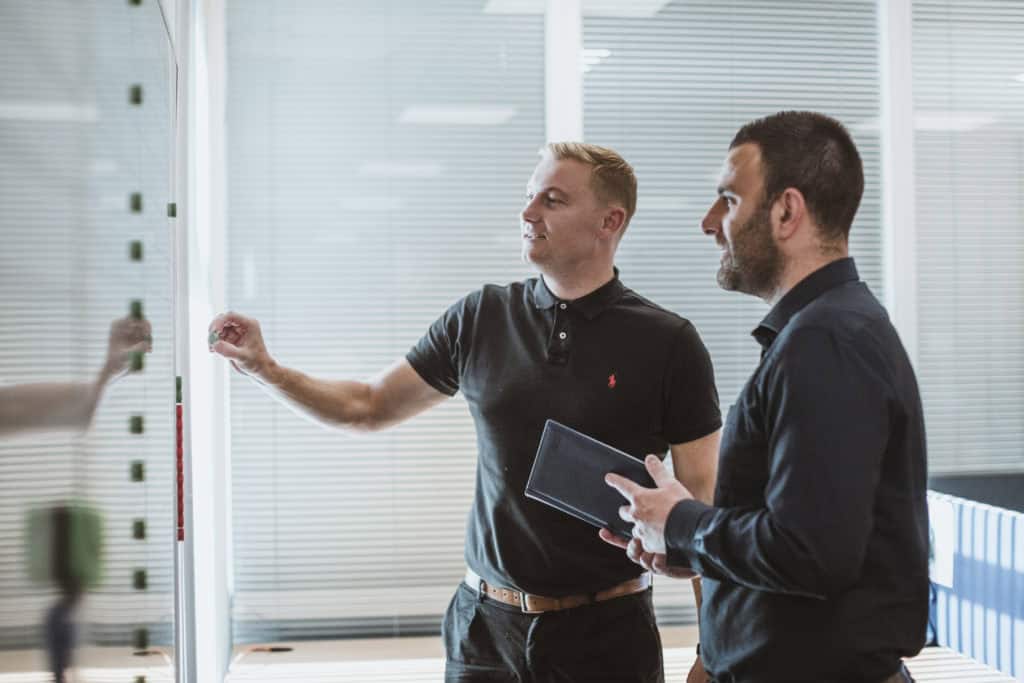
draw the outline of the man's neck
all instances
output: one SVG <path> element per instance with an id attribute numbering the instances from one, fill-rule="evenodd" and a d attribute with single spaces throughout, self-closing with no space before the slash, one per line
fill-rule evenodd
<path id="1" fill-rule="evenodd" d="M 849 256 L 847 248 L 840 250 L 831 250 L 826 253 L 817 253 L 811 258 L 802 258 L 788 261 L 780 277 L 778 284 L 774 290 L 761 296 L 769 306 L 774 306 L 794 287 L 813 273 L 833 262 Z"/>
<path id="2" fill-rule="evenodd" d="M 578 299 L 598 289 L 609 282 L 614 278 L 614 269 L 609 264 L 607 268 L 595 269 L 591 272 L 579 270 L 572 273 L 543 273 L 544 282 L 553 294 L 560 299 L 570 301 Z"/>

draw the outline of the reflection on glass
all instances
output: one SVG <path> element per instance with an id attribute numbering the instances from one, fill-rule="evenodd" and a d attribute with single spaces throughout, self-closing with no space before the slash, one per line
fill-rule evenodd
<path id="1" fill-rule="evenodd" d="M 50 0 L 0 4 L 0 236 L 4 246 L 0 253 L 0 680 L 62 681 L 173 680 L 174 375 L 171 342 L 171 252 L 168 217 L 171 160 L 172 56 L 158 2 L 82 3 Z"/>

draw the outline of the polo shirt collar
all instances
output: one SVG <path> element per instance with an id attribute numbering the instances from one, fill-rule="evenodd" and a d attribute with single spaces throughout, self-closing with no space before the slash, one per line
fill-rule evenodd
<path id="1" fill-rule="evenodd" d="M 614 275 L 611 280 L 597 289 L 575 300 L 567 302 L 571 308 L 578 310 L 588 319 L 594 318 L 613 304 L 622 296 L 627 289 L 620 281 L 618 268 L 613 268 Z M 549 290 L 542 276 L 534 281 L 530 289 L 531 298 L 535 307 L 539 309 L 550 309 L 562 301 Z"/>
<path id="2" fill-rule="evenodd" d="M 833 288 L 852 281 L 859 281 L 859 276 L 853 258 L 847 257 L 829 263 L 803 279 L 780 299 L 751 334 L 763 348 L 767 349 L 782 330 L 795 315 L 820 295 Z"/>

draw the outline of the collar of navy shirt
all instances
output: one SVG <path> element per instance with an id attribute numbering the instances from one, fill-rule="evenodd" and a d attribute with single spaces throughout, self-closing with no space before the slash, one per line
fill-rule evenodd
<path id="1" fill-rule="evenodd" d="M 613 268 L 613 278 L 597 289 L 577 299 L 565 302 L 572 305 L 572 309 L 580 311 L 589 320 L 594 318 L 613 304 L 624 294 L 626 288 L 620 281 L 618 268 Z M 550 309 L 562 301 L 549 290 L 542 276 L 537 278 L 529 289 L 530 299 L 535 307 L 543 310 Z"/>
<path id="2" fill-rule="evenodd" d="M 824 266 L 803 279 L 780 299 L 751 334 L 762 347 L 762 357 L 780 332 L 797 313 L 822 294 L 829 290 L 852 281 L 859 281 L 859 275 L 852 257 L 843 257 Z"/>

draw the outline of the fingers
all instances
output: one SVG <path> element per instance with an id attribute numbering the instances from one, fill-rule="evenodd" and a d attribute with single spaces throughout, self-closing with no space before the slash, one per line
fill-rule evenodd
<path id="1" fill-rule="evenodd" d="M 110 352 L 119 353 L 147 352 L 152 350 L 152 326 L 148 320 L 126 317 L 114 321 L 111 325 L 110 338 Z"/>
<path id="2" fill-rule="evenodd" d="M 634 523 L 635 520 L 631 506 L 621 506 L 618 511 L 621 519 L 627 522 Z"/>
<path id="3" fill-rule="evenodd" d="M 659 488 L 672 483 L 676 481 L 675 477 L 664 464 L 656 455 L 650 454 L 645 459 L 645 466 L 655 483 Z"/>
<path id="4" fill-rule="evenodd" d="M 646 571 L 653 571 L 652 563 L 654 558 L 654 553 L 642 552 L 641 551 L 638 564 L 640 564 Z"/>
<path id="5" fill-rule="evenodd" d="M 642 545 L 638 539 L 634 538 L 629 541 L 626 551 L 627 557 L 636 564 L 641 564 L 641 557 L 643 554 L 643 550 Z"/>
<path id="6" fill-rule="evenodd" d="M 673 566 L 669 565 L 665 554 L 658 553 L 653 555 L 652 566 L 652 571 L 663 575 L 682 579 L 695 577 L 698 574 L 688 567 L 682 566 Z"/>
<path id="7" fill-rule="evenodd" d="M 234 326 L 234 323 L 226 323 L 219 334 L 218 339 L 224 340 L 233 345 L 237 346 L 241 344 L 247 332 L 247 329 Z"/>
<path id="8" fill-rule="evenodd" d="M 614 473 L 610 473 L 605 476 L 605 482 L 610 486 L 615 489 L 625 498 L 632 503 L 636 493 L 644 489 L 634 482 L 620 475 Z"/>
<path id="9" fill-rule="evenodd" d="M 633 538 L 628 544 L 626 549 L 627 555 L 631 561 L 639 565 L 648 571 L 653 571 L 652 563 L 655 557 L 653 553 L 646 552 L 643 548 L 641 540 L 637 538 Z"/>
<path id="10" fill-rule="evenodd" d="M 627 549 L 630 542 L 607 529 L 602 528 L 599 532 L 599 536 L 603 541 L 621 549 Z"/>
<path id="11" fill-rule="evenodd" d="M 259 326 L 257 321 L 234 313 L 223 313 L 214 318 L 208 329 L 208 346 L 211 351 L 215 351 L 217 342 L 224 341 L 231 346 L 240 347 L 247 345 L 249 339 L 259 339 Z M 222 352 L 218 351 L 222 355 L 227 355 Z"/>
<path id="12" fill-rule="evenodd" d="M 211 347 L 211 351 L 229 359 L 236 360 L 243 360 L 244 352 L 238 347 L 224 340 L 219 340 Z"/>
<path id="13" fill-rule="evenodd" d="M 217 315 L 209 325 L 208 332 L 216 332 L 221 335 L 225 327 L 232 327 L 245 329 L 258 327 L 257 320 L 232 312 L 226 312 Z"/>

